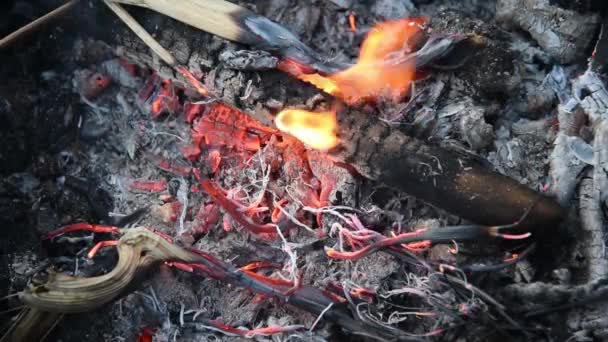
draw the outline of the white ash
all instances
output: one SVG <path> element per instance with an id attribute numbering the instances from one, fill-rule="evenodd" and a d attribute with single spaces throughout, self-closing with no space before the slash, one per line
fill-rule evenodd
<path id="1" fill-rule="evenodd" d="M 582 162 L 588 165 L 595 165 L 594 154 L 593 147 L 589 144 L 579 137 L 575 136 L 567 136 L 567 145 L 570 150 L 576 158 L 577 158 Z"/>
<path id="2" fill-rule="evenodd" d="M 560 132 L 555 140 L 553 149 L 550 160 L 551 166 L 551 191 L 562 205 L 568 206 L 574 194 L 575 189 L 578 182 L 578 177 L 587 164 L 583 162 L 579 159 L 568 145 L 568 136 Z"/>
<path id="3" fill-rule="evenodd" d="M 265 51 L 247 50 L 233 50 L 225 49 L 219 56 L 219 61 L 223 63 L 227 67 L 231 69 L 242 70 L 267 70 L 276 68 L 278 60 L 278 58 Z"/>
<path id="4" fill-rule="evenodd" d="M 415 10 L 415 6 L 408 0 L 376 0 L 372 6 L 371 10 L 373 14 L 381 18 L 388 19 L 394 19 L 406 17 L 411 15 L 411 13 Z"/>
<path id="5" fill-rule="evenodd" d="M 606 120 L 608 117 L 608 92 L 603 82 L 597 74 L 591 70 L 587 70 L 584 74 L 574 80 L 572 84 L 572 92 L 574 97 L 580 104 L 589 118 L 592 124 L 595 125 L 601 120 Z"/>
<path id="6" fill-rule="evenodd" d="M 558 65 L 557 65 L 552 68 L 551 72 L 548 73 L 543 81 L 542 86 L 547 88 L 551 90 L 556 94 L 558 98 L 561 103 L 566 103 L 571 96 L 570 90 L 568 87 L 570 83 L 570 73 L 568 73 L 566 69 Z"/>
<path id="7" fill-rule="evenodd" d="M 135 76 L 129 73 L 128 69 L 122 64 L 120 59 L 116 58 L 104 62 L 101 65 L 101 70 L 106 74 L 110 76 L 114 82 L 116 82 L 122 86 L 139 90 L 143 84 L 141 78 Z"/>
<path id="8" fill-rule="evenodd" d="M 330 1 L 341 9 L 346 9 L 351 8 L 352 4 L 353 4 L 353 0 L 330 0 Z"/>
<path id="9" fill-rule="evenodd" d="M 599 23 L 599 16 L 595 14 L 582 14 L 551 5 L 549 0 L 498 0 L 496 8 L 496 17 L 497 21 L 525 30 L 532 36 L 541 47 L 560 63 L 565 64 L 586 57 L 585 52 L 592 45 L 593 33 L 597 30 Z"/>
<path id="10" fill-rule="evenodd" d="M 485 122 L 485 111 L 482 107 L 476 106 L 469 106 L 467 115 L 461 115 L 460 124 L 460 132 L 471 149 L 476 150 L 482 149 L 491 144 L 494 139 L 493 128 L 491 125 Z"/>
<path id="11" fill-rule="evenodd" d="M 480 106 L 474 105 L 470 98 L 466 98 L 459 101 L 450 103 L 438 110 L 436 114 L 437 122 L 432 134 L 439 139 L 445 139 L 449 137 L 456 137 L 460 136 L 468 145 L 473 150 L 478 150 L 486 147 L 491 144 L 494 139 L 493 127 L 485 122 L 485 108 Z M 433 119 L 432 111 L 429 118 Z"/>
<path id="12" fill-rule="evenodd" d="M 178 223 L 179 224 L 178 235 L 183 235 L 185 231 L 184 224 L 185 218 L 186 220 L 186 215 L 188 210 L 190 185 L 188 181 L 183 178 L 179 178 L 179 187 L 177 191 L 177 195 L 176 196 L 182 207 L 179 214 Z"/>

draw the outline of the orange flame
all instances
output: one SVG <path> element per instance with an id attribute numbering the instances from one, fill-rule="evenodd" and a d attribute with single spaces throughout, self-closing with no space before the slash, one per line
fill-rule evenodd
<path id="1" fill-rule="evenodd" d="M 280 69 L 314 85 L 328 93 L 341 98 L 348 103 L 356 103 L 381 97 L 396 101 L 400 100 L 407 92 L 415 75 L 415 67 L 413 59 L 402 58 L 413 52 L 416 41 L 416 35 L 421 33 L 428 20 L 427 18 L 413 18 L 383 22 L 375 26 L 368 34 L 361 47 L 358 62 L 350 68 L 332 75 L 326 76 L 315 73 L 310 73 L 310 68 L 290 60 L 281 61 L 279 65 Z M 280 130 L 293 136 L 312 148 L 323 150 L 327 150 L 336 146 L 340 142 L 336 134 L 338 125 L 335 112 L 328 111 L 316 113 L 297 109 L 286 109 L 278 114 L 275 121 L 277 126 Z M 351 26 L 354 22 L 354 17 L 350 17 Z"/>
<path id="2" fill-rule="evenodd" d="M 403 97 L 409 89 L 410 84 L 414 77 L 415 69 L 414 61 L 397 61 L 398 58 L 413 52 L 411 41 L 422 29 L 427 22 L 427 18 L 412 18 L 384 22 L 377 25 L 369 32 L 362 45 L 357 63 L 344 71 L 328 76 L 324 76 L 317 74 L 304 74 L 298 75 L 299 78 L 313 84 L 328 93 L 341 98 L 350 103 L 383 97 L 396 101 Z"/>
<path id="3" fill-rule="evenodd" d="M 331 111 L 316 112 L 311 112 L 299 109 L 285 109 L 279 113 L 275 119 L 275 122 L 278 129 L 293 136 L 307 145 L 313 148 L 321 150 L 327 150 L 333 148 L 340 142 L 336 135 L 337 127 L 336 113 Z"/>

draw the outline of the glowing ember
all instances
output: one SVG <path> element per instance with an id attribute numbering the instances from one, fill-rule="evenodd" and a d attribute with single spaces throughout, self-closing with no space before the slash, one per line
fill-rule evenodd
<path id="1" fill-rule="evenodd" d="M 194 120 L 192 128 L 192 138 L 195 148 L 200 148 L 203 144 L 217 146 L 233 146 L 243 150 L 255 152 L 258 151 L 261 145 L 260 135 L 277 132 L 276 131 L 262 125 L 244 113 L 220 102 L 215 102 L 206 106 L 200 118 Z M 194 152 L 193 149 L 188 152 Z"/>
<path id="2" fill-rule="evenodd" d="M 287 109 L 280 112 L 277 116 L 275 120 L 276 125 L 280 130 L 293 136 L 307 145 L 313 148 L 321 150 L 327 150 L 333 148 L 340 142 L 336 135 L 337 125 L 336 114 L 330 111 L 320 112 L 316 113 L 298 109 Z"/>
<path id="3" fill-rule="evenodd" d="M 162 114 L 167 112 L 170 113 L 174 113 L 178 111 L 180 107 L 179 99 L 176 95 L 174 87 L 170 80 L 163 80 L 159 86 L 158 93 L 154 99 L 151 104 L 151 114 L 153 118 L 158 118 Z"/>
<path id="4" fill-rule="evenodd" d="M 186 68 L 182 66 L 178 66 L 180 67 L 177 67 L 178 72 L 188 81 L 190 85 L 194 87 L 198 93 L 202 96 L 207 96 L 209 92 L 196 77 Z"/>
<path id="5" fill-rule="evenodd" d="M 356 26 L 356 18 L 354 13 L 351 13 L 348 18 L 349 19 L 349 23 L 351 32 L 355 33 L 357 29 Z"/>
<path id="6" fill-rule="evenodd" d="M 370 31 L 362 45 L 358 62 L 350 68 L 335 74 L 327 76 L 315 74 L 300 73 L 297 77 L 314 85 L 332 95 L 343 98 L 347 102 L 351 103 L 383 97 L 396 101 L 403 97 L 409 89 L 410 84 L 415 75 L 415 67 L 413 59 L 402 58 L 414 51 L 410 43 L 416 35 L 420 33 L 422 28 L 427 23 L 427 18 L 413 18 L 385 22 L 377 25 Z M 291 65 L 292 70 L 298 70 Z"/>

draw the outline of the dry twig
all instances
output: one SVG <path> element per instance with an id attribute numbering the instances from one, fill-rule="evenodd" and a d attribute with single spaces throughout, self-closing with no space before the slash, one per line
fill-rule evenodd
<path id="1" fill-rule="evenodd" d="M 1 39 L 0 42 L 0 49 L 8 47 L 24 35 L 32 32 L 38 29 L 45 24 L 64 14 L 75 5 L 80 1 L 78 0 L 71 0 L 63 5 L 39 18 L 22 27 L 16 31 Z"/>

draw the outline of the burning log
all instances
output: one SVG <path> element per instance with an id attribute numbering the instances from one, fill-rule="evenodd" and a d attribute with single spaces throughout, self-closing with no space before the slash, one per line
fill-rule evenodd
<path id="1" fill-rule="evenodd" d="M 337 96 L 349 103 L 356 103 L 373 98 L 381 87 L 391 88 L 389 95 L 395 99 L 402 97 L 407 90 L 416 69 L 427 67 L 431 68 L 450 69 L 460 66 L 467 58 L 471 47 L 482 44 L 478 38 L 455 34 L 427 36 L 423 29 L 429 21 L 425 18 L 415 18 L 384 23 L 377 26 L 366 40 L 368 47 L 363 47 L 359 62 L 353 64 L 328 62 L 329 58 L 321 56 L 304 44 L 287 29 L 240 6 L 224 1 L 203 2 L 194 0 L 183 3 L 184 8 L 157 1 L 105 0 L 108 6 L 142 41 L 160 57 L 162 61 L 175 70 L 167 75 L 165 67 L 149 56 L 148 52 L 139 52 L 141 43 L 128 34 L 119 34 L 116 38 L 121 46 L 116 52 L 141 64 L 150 66 L 159 71 L 164 78 L 175 78 L 179 75 L 205 97 L 207 92 L 183 65 L 191 67 L 198 72 L 201 60 L 198 55 L 192 55 L 190 49 L 200 44 L 197 31 L 193 31 L 192 26 L 224 38 L 270 52 L 280 57 L 262 63 L 267 68 L 265 63 L 305 81 L 311 83 L 330 94 Z M 160 43 L 148 32 L 153 32 L 148 23 L 153 20 L 158 28 L 158 20 L 167 20 L 153 13 L 134 19 L 118 2 L 149 8 L 189 25 L 184 27 L 187 33 L 177 35 L 185 38 L 175 50 L 162 48 L 171 44 Z M 248 102 L 249 93 L 238 99 L 227 97 L 225 91 L 216 91 L 223 100 L 232 103 Z M 260 111 L 259 105 L 254 108 L 256 119 L 267 126 L 273 118 Z M 175 38 L 169 27 L 176 23 L 170 20 L 161 31 Z M 459 56 L 457 63 L 448 57 L 452 52 Z M 205 15 L 210 11 L 216 11 L 212 17 Z M 261 59 L 267 58 L 265 54 L 256 54 Z M 248 65 L 257 64 L 249 61 Z M 361 78 L 364 74 L 370 77 Z"/>
<path id="2" fill-rule="evenodd" d="M 406 192 L 431 204 L 471 221 L 486 225 L 497 225 L 513 223 L 542 196 L 509 178 L 491 170 L 487 165 L 473 157 L 439 147 L 425 144 L 404 134 L 357 108 L 339 111 L 336 115 L 337 126 L 328 130 L 326 136 L 341 143 L 335 147 L 331 144 L 325 148 L 332 148 L 329 152 L 336 162 L 351 164 L 362 175 Z M 208 2 L 188 1 L 179 6 L 168 6 L 156 1 L 142 1 L 127 0 L 118 2 L 148 7 L 179 19 L 184 22 L 226 38 L 269 50 L 290 61 L 296 61 L 296 77 L 308 68 L 324 73 L 341 69 L 333 65 L 329 67 L 319 64 L 322 59 L 285 29 L 265 18 L 224 1 L 212 1 Z M 143 20 L 144 26 L 154 18 L 155 25 L 163 30 L 163 35 L 172 38 L 179 37 L 180 44 L 175 44 L 169 49 L 183 65 L 196 64 L 196 60 L 191 60 L 192 53 L 200 43 L 200 32 L 174 21 L 148 12 Z M 525 221 L 519 226 L 521 230 L 540 231 L 541 227 L 558 226 L 563 214 L 562 208 L 552 199 L 543 197 L 536 204 Z M 246 113 L 265 125 L 272 126 L 275 121 L 275 109 L 266 107 L 255 99 L 235 98 L 232 91 L 223 90 L 221 83 L 215 93 L 224 95 L 220 99 L 237 108 L 244 108 Z M 166 70 L 156 62 L 138 39 L 127 32 L 118 35 L 119 52 L 137 63 L 150 66 L 158 70 Z M 284 130 L 298 136 L 284 127 L 288 121 L 294 124 L 292 119 L 301 115 L 291 115 L 291 120 L 283 114 L 275 122 Z M 451 45 L 444 42 L 436 43 L 440 51 Z M 188 9 L 193 14 L 183 17 L 178 15 Z M 212 16 L 203 19 L 204 13 L 215 12 Z M 302 84 L 293 83 L 293 88 L 304 88 Z M 166 76 L 175 77 L 175 73 L 171 72 Z M 444 55 L 439 52 L 430 55 L 439 56 Z M 402 60 L 400 65 L 408 65 Z"/>

